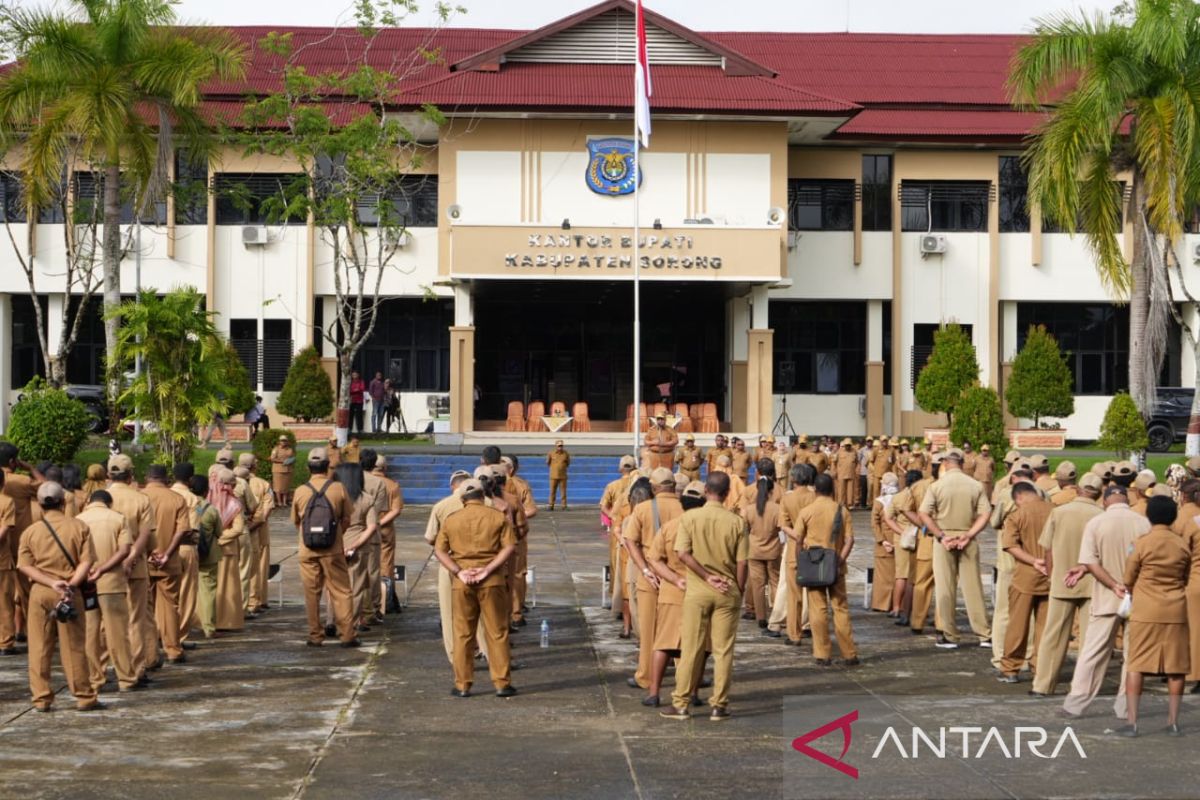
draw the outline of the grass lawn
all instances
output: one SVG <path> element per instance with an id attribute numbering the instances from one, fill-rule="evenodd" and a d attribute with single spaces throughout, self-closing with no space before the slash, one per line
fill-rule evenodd
<path id="1" fill-rule="evenodd" d="M 87 466 L 93 464 L 107 464 L 108 451 L 105 447 L 85 449 L 76 454 L 75 463 L 79 464 L 86 475 Z M 197 474 L 207 474 L 209 468 L 215 461 L 218 449 L 198 449 L 194 450 L 193 461 Z M 299 450 L 293 472 L 293 486 L 301 485 L 310 478 L 307 464 L 307 453 L 310 448 L 302 446 Z M 152 452 L 131 454 L 135 467 L 135 473 L 140 480 L 144 477 L 146 467 L 153 462 Z M 269 480 L 270 476 L 269 464 L 264 472 L 260 466 L 260 475 Z"/>

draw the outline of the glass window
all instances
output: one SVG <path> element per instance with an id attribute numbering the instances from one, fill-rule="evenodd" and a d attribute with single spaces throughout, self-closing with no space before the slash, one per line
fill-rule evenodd
<path id="1" fill-rule="evenodd" d="M 449 328 L 453 323 L 453 302 L 440 300 L 392 299 L 383 301 L 371 336 L 356 356 L 354 367 L 366 376 L 380 370 L 403 391 L 445 392 L 449 390 Z"/>
<path id="2" fill-rule="evenodd" d="M 216 225 L 286 224 L 306 224 L 307 211 L 297 211 L 294 202 L 307 192 L 307 178 L 301 173 L 217 173 L 214 177 L 213 190 L 216 194 Z"/>
<path id="3" fill-rule="evenodd" d="M 1084 229 L 1082 215 L 1077 215 L 1073 229 L 1067 226 L 1058 225 L 1043 214 L 1042 223 L 1042 233 L 1082 233 Z M 1113 190 L 1118 200 L 1118 215 L 1117 228 L 1123 227 L 1125 182 L 1113 182 Z"/>
<path id="4" fill-rule="evenodd" d="M 74 191 L 74 202 L 73 219 L 81 221 L 91 221 L 93 213 L 99 209 L 97 220 L 102 219 L 104 196 L 104 176 L 101 172 L 78 171 L 73 173 Z M 124 225 L 133 224 L 137 216 L 136 209 L 135 187 L 130 182 L 122 181 L 120 188 L 121 214 L 120 223 Z M 151 204 L 141 218 L 142 225 L 166 225 L 166 200 L 162 199 Z"/>
<path id="5" fill-rule="evenodd" d="M 901 186 L 902 230 L 909 232 L 986 232 L 987 227 L 990 184 L 985 181 L 904 181 Z"/>
<path id="6" fill-rule="evenodd" d="M 1028 232 L 1030 228 L 1030 220 L 1028 206 L 1028 177 L 1019 156 L 1001 156 L 999 172 L 999 228 L 1001 233 L 1012 232 Z"/>
<path id="7" fill-rule="evenodd" d="M 0 222 L 4 221 L 16 223 L 26 222 L 26 211 L 23 201 L 23 193 L 20 175 L 14 172 L 0 172 Z"/>
<path id="8" fill-rule="evenodd" d="M 850 180 L 823 180 L 789 179 L 788 184 L 790 227 L 795 230 L 812 230 L 845 231 L 853 230 L 855 190 L 854 182 Z"/>
<path id="9" fill-rule="evenodd" d="M 863 155 L 862 201 L 862 230 L 867 231 L 890 231 L 892 227 L 891 171 L 892 157 L 888 155 Z"/>
<path id="10" fill-rule="evenodd" d="M 860 394 L 865 392 L 867 303 L 830 303 L 778 301 L 770 303 L 769 322 L 774 332 L 775 388 L 784 393 L 821 394 Z"/>
<path id="11" fill-rule="evenodd" d="M 384 196 L 384 204 L 390 204 L 390 220 L 392 224 L 405 227 L 438 227 L 438 175 L 403 175 Z M 365 226 L 378 225 L 381 207 L 378 194 L 369 194 L 359 197 L 358 208 L 359 223 Z"/>
<path id="12" fill-rule="evenodd" d="M 175 200 L 175 224 L 180 225 L 207 225 L 209 188 L 208 177 L 208 164 L 201 158 L 198 162 L 186 151 L 180 150 L 175 153 L 175 179 L 172 189 Z"/>
<path id="13" fill-rule="evenodd" d="M 35 375 L 45 375 L 44 363 L 38 337 L 37 317 L 31 297 L 27 294 L 14 294 L 11 298 L 11 312 L 12 326 L 11 349 L 12 362 L 11 371 L 11 388 L 16 389 L 24 387 Z M 43 323 L 47 319 L 48 305 L 48 297 L 38 297 L 41 308 Z"/>

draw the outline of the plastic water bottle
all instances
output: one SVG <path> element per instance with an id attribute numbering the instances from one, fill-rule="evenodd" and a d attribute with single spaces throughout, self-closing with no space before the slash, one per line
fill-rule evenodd
<path id="1" fill-rule="evenodd" d="M 541 624 L 540 629 L 540 648 L 549 648 L 550 644 L 550 628 L 549 621 L 544 619 Z"/>

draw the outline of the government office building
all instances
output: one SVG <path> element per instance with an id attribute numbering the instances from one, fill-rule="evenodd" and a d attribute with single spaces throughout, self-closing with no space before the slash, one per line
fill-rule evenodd
<path id="1" fill-rule="evenodd" d="M 1082 236 L 1054 229 L 1028 210 L 1020 152 L 1042 117 L 1010 108 L 1003 86 L 1019 36 L 696 32 L 647 12 L 654 134 L 641 156 L 642 398 L 648 402 L 714 403 L 723 431 L 770 431 L 784 399 L 796 428 L 807 433 L 916 435 L 938 419 L 919 410 L 912 391 L 939 324 L 953 319 L 969 330 L 982 368 L 981 381 L 999 389 L 1030 324 L 1043 323 L 1058 337 L 1076 381 L 1076 413 L 1061 422 L 1072 438 L 1094 438 L 1111 394 L 1127 386 L 1128 311 L 1109 302 Z M 409 427 L 427 424 L 431 397 L 450 397 L 449 431 L 502 430 L 509 402 L 587 402 L 593 430 L 621 431 L 632 397 L 632 126 L 634 34 L 631 2 L 610 0 L 531 32 L 461 28 L 384 30 L 371 45 L 380 65 L 431 44 L 443 57 L 406 78 L 399 116 L 432 102 L 449 120 L 421 133 L 426 155 L 407 185 L 409 234 L 383 282 L 384 303 L 374 336 L 357 357 L 363 373 L 383 372 L 398 382 Z M 195 176 L 217 190 L 191 203 L 169 198 L 142 227 L 141 285 L 200 288 L 270 407 L 292 357 L 336 316 L 329 249 L 308 223 L 268 225 L 255 204 L 298 171 L 296 163 L 227 149 Z M 41 369 L 32 301 L 8 241 L 0 249 L 0 402 L 5 418 L 19 388 Z M 47 214 L 29 231 L 16 198 L 19 176 L 7 174 L 0 206 L 21 246 L 33 250 L 43 286 L 61 286 L 62 222 Z M 89 313 L 68 369 L 70 382 L 99 384 L 104 346 L 99 313 Z M 362 41 L 354 31 L 300 28 L 291 32 L 313 65 L 329 66 Z M 256 53 L 244 87 L 211 88 L 205 103 L 227 108 L 265 80 L 267 57 Z M 74 299 L 51 291 L 39 297 L 52 343 Z M 1181 334 L 1173 338 L 1163 383 L 1193 385 L 1192 359 L 1180 357 Z M 96 180 L 81 170 L 69 184 L 79 197 L 96 196 Z M 235 182 L 249 189 L 251 203 L 228 203 L 218 189 Z M 136 275 L 131 255 L 123 265 L 122 291 L 132 296 Z M 274 28 L 234 28 L 251 45 Z M 1200 237 L 1188 236 L 1184 262 L 1189 273 Z M 1127 194 L 1123 247 L 1133 247 Z"/>

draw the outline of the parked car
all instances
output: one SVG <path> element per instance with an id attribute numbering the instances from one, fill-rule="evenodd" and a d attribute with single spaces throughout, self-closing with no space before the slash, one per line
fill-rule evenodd
<path id="1" fill-rule="evenodd" d="M 1195 389 L 1191 387 L 1158 387 L 1157 402 L 1147 426 L 1149 445 L 1148 449 L 1153 452 L 1166 452 L 1173 443 L 1186 441 L 1187 431 Z"/>
<path id="2" fill-rule="evenodd" d="M 62 387 L 71 398 L 81 401 L 91 417 L 89 432 L 96 434 L 104 433 L 108 428 L 108 411 L 104 387 L 96 385 L 80 385 L 70 384 Z M 23 394 L 19 394 L 17 399 L 19 403 L 23 398 Z"/>

